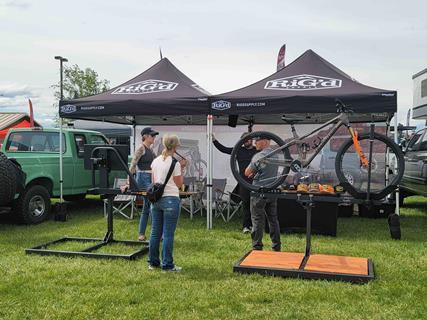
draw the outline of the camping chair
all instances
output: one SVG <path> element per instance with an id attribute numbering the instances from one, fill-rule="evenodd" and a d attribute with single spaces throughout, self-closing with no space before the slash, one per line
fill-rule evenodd
<path id="1" fill-rule="evenodd" d="M 222 197 L 226 194 L 225 190 L 227 179 L 212 179 L 212 186 L 213 200 L 212 198 L 215 208 L 215 217 L 217 217 L 221 216 L 225 223 L 226 221 L 227 223 L 227 219 L 225 215 L 224 215 L 227 209 L 227 205 L 228 201 Z"/>
<path id="2" fill-rule="evenodd" d="M 113 202 L 113 213 L 119 213 L 124 217 L 128 219 L 133 219 L 134 210 L 136 206 L 135 204 L 136 196 L 123 194 L 119 194 L 114 197 Z M 115 178 L 114 182 L 114 186 L 113 188 L 117 189 L 127 184 L 127 179 L 119 178 Z M 107 201 L 105 198 L 104 203 L 104 215 L 107 216 Z M 130 206 L 130 215 L 124 211 Z"/>
<path id="3" fill-rule="evenodd" d="M 203 206 L 201 205 L 203 204 L 201 200 L 201 193 L 195 193 L 194 195 L 187 197 L 182 198 L 182 209 L 190 213 L 190 217 L 192 218 L 194 214 L 198 212 L 198 211 L 202 211 Z M 200 191 L 201 190 L 197 190 L 197 178 L 195 177 L 184 177 L 184 181 L 183 182 L 185 186 L 185 191 L 196 192 Z"/>
<path id="4" fill-rule="evenodd" d="M 239 185 L 237 185 L 233 190 L 232 192 L 227 192 L 228 197 L 227 210 L 227 222 L 231 220 L 234 215 L 240 210 L 243 205 L 242 199 L 239 193 Z"/>

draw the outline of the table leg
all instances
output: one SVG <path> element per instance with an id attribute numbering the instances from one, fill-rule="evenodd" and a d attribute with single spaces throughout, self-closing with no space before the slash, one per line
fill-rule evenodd
<path id="1" fill-rule="evenodd" d="M 193 195 L 190 195 L 190 219 L 192 220 L 193 218 L 194 208 Z"/>

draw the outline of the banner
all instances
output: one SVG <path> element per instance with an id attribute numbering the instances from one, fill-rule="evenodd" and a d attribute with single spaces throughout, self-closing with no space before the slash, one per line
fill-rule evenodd
<path id="1" fill-rule="evenodd" d="M 278 54 L 277 63 L 277 72 L 285 67 L 285 60 L 286 44 L 284 44 L 280 49 Z"/>

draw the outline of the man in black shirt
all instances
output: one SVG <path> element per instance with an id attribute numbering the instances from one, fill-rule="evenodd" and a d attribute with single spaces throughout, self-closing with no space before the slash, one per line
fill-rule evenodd
<path id="1" fill-rule="evenodd" d="M 252 158 L 257 152 L 256 148 L 253 147 L 252 140 L 247 140 L 238 150 L 236 158 L 238 163 L 239 168 L 239 172 L 242 177 L 250 183 L 252 183 L 252 178 L 249 178 L 244 175 L 245 168 L 250 164 Z M 242 200 L 243 208 L 243 233 L 250 233 L 251 231 L 252 225 L 250 209 L 250 191 L 238 184 L 236 188 Z M 218 142 L 214 136 L 213 139 L 213 144 L 220 152 L 228 154 L 232 153 L 233 148 L 227 147 Z M 250 133 L 243 133 L 241 137 L 242 138 Z"/>

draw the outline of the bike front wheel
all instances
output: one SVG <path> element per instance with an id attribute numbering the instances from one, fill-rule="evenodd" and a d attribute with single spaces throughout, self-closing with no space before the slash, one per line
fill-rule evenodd
<path id="1" fill-rule="evenodd" d="M 335 161 L 335 167 L 337 176 L 344 189 L 357 199 L 366 199 L 369 189 L 370 199 L 379 200 L 384 198 L 395 190 L 402 178 L 404 170 L 404 159 L 403 154 L 399 147 L 392 140 L 385 136 L 374 132 L 372 147 L 371 178 L 369 184 L 369 167 L 363 166 L 355 147 L 352 139 L 347 140 L 341 147 L 337 154 Z M 361 134 L 358 138 L 361 149 L 365 156 L 369 159 L 370 141 L 370 134 Z"/>
<path id="2" fill-rule="evenodd" d="M 283 183 L 289 173 L 291 160 L 289 149 L 284 147 L 285 143 L 282 139 L 273 133 L 262 131 L 257 132 L 253 132 L 239 140 L 233 148 L 230 159 L 231 170 L 235 178 L 242 187 L 252 191 L 269 190 L 274 189 Z M 248 152 L 242 151 L 242 148 L 247 148 L 247 143 L 253 147 L 253 140 L 270 140 L 269 147 L 261 152 L 256 153 L 251 159 L 246 159 Z M 240 166 L 247 164 L 249 160 L 253 163 L 256 168 L 255 172 L 254 179 L 248 179 L 244 174 L 245 168 Z"/>

